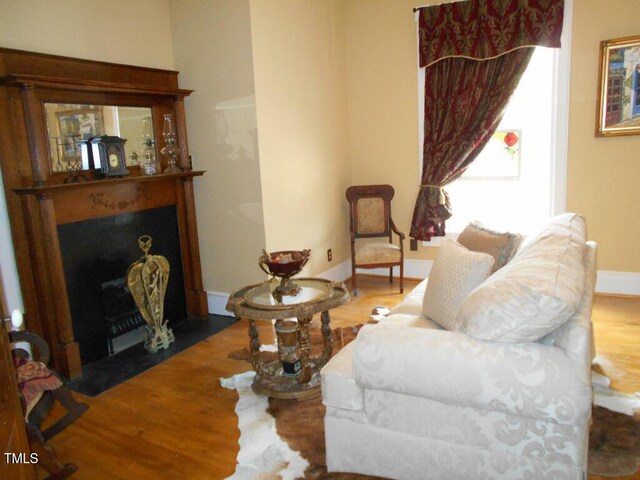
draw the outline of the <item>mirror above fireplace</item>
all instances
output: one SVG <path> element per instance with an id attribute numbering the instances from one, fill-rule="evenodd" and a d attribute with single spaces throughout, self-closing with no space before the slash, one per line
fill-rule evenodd
<path id="1" fill-rule="evenodd" d="M 116 136 L 126 140 L 124 147 L 127 166 L 135 166 L 141 164 L 139 159 L 144 158 L 146 150 L 151 149 L 156 158 L 155 144 L 156 144 L 152 120 L 152 111 L 150 107 L 137 107 L 110 105 L 96 105 L 57 103 L 44 103 L 51 172 L 60 172 L 71 171 L 81 166 L 81 143 L 85 142 L 94 137 L 103 135 Z"/>

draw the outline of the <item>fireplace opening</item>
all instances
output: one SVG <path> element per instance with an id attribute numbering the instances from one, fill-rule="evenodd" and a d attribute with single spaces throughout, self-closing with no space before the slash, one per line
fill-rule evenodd
<path id="1" fill-rule="evenodd" d="M 133 325 L 140 319 L 128 308 L 135 305 L 126 288 L 126 274 L 129 266 L 143 256 L 138 244 L 138 237 L 149 234 L 153 239 L 150 254 L 165 256 L 171 265 L 165 301 L 165 317 L 171 326 L 187 318 L 187 312 L 176 206 L 163 207 L 59 225 L 58 232 L 71 314 L 74 336 L 79 345 L 82 364 L 88 364 L 109 356 L 110 351 L 116 351 L 126 347 L 117 347 L 118 341 L 135 342 L 145 330 Z M 127 335 L 114 335 L 118 330 Z M 104 295 L 114 295 L 106 301 Z"/>
<path id="2" fill-rule="evenodd" d="M 104 317 L 107 329 L 107 338 L 109 355 L 112 355 L 132 345 L 143 341 L 145 331 L 144 326 L 146 322 L 136 305 L 129 289 L 128 289 L 125 276 L 117 279 L 102 283 L 101 287 L 102 291 L 102 300 L 105 317 Z"/>

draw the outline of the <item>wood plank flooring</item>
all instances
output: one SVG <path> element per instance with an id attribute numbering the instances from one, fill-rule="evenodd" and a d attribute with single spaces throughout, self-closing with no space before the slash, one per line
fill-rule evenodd
<path id="1" fill-rule="evenodd" d="M 61 461 L 77 463 L 79 470 L 72 478 L 76 480 L 183 480 L 225 479 L 235 471 L 238 433 L 234 409 L 237 397 L 235 392 L 222 388 L 218 379 L 249 370 L 249 363 L 227 358 L 228 353 L 248 345 L 247 322 L 241 321 L 134 378 L 94 398 L 81 398 L 92 406 L 78 421 L 51 441 Z M 593 316 L 597 351 L 603 359 L 605 373 L 611 376 L 614 388 L 629 392 L 640 391 L 640 298 L 596 296 Z M 332 327 L 353 325 L 367 321 L 373 307 L 379 305 L 391 307 L 403 300 L 395 282 L 391 287 L 386 278 L 358 276 L 359 294 L 347 304 L 332 311 Z M 260 333 L 264 342 L 271 341 L 272 335 L 266 321 Z M 419 282 L 406 279 L 405 294 Z M 639 474 L 624 479 L 640 479 Z"/>

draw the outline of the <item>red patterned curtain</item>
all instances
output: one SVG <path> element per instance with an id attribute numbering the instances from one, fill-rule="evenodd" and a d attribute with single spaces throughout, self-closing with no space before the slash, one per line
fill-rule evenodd
<path id="1" fill-rule="evenodd" d="M 434 236 L 445 236 L 445 222 L 452 214 L 448 195 L 442 187 L 459 177 L 482 150 L 497 128 L 509 99 L 527 66 L 535 46 L 559 47 L 565 0 L 468 0 L 466 1 L 421 8 L 419 12 L 420 66 L 425 66 L 425 130 L 423 150 L 423 169 L 420 187 L 413 216 L 410 236 L 420 240 L 429 240 Z"/>

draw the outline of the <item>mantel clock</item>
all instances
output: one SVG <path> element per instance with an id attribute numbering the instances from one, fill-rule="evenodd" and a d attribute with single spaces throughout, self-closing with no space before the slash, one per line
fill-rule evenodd
<path id="1" fill-rule="evenodd" d="M 126 157 L 124 147 L 126 140 L 116 136 L 105 136 L 90 138 L 91 152 L 92 168 L 98 177 L 124 176 L 129 174 L 126 165 Z"/>

